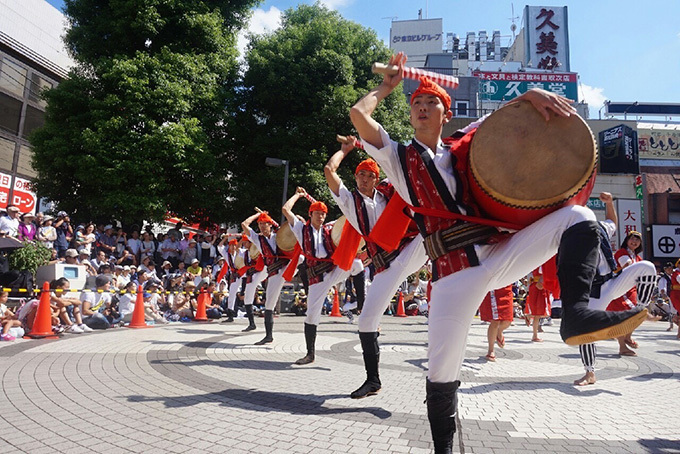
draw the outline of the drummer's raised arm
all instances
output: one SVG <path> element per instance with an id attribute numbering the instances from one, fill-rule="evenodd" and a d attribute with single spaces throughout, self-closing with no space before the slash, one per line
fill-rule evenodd
<path id="1" fill-rule="evenodd" d="M 295 224 L 296 216 L 293 212 L 292 209 L 295 204 L 300 197 L 304 197 L 306 194 L 305 188 L 297 187 L 296 191 L 282 207 L 282 212 L 292 227 Z"/>
<path id="2" fill-rule="evenodd" d="M 347 136 L 347 141 L 342 144 L 341 149 L 332 156 L 324 167 L 324 172 L 326 180 L 330 190 L 338 197 L 340 186 L 343 183 L 337 173 L 337 170 L 343 160 L 355 147 L 356 137 L 349 135 L 351 136 Z"/>
<path id="3" fill-rule="evenodd" d="M 568 117 L 577 113 L 576 109 L 571 105 L 574 101 L 545 90 L 536 88 L 528 91 L 508 103 L 509 104 L 523 100 L 529 101 L 538 112 L 542 114 L 547 122 L 550 118 L 550 110 L 559 116 Z"/>
<path id="4" fill-rule="evenodd" d="M 242 222 L 241 226 L 243 231 L 247 233 L 250 229 L 250 226 L 255 219 L 257 219 L 260 214 L 261 213 L 257 212 L 256 213 L 252 215 Z"/>
<path id="5" fill-rule="evenodd" d="M 403 52 L 399 52 L 390 58 L 389 64 L 399 66 L 399 72 L 395 75 L 384 75 L 382 83 L 368 93 L 353 106 L 350 111 L 350 118 L 360 137 L 365 141 L 377 148 L 381 148 L 384 146 L 379 129 L 379 124 L 371 117 L 377 107 L 378 103 L 388 96 L 401 81 L 403 77 L 404 68 L 407 58 Z"/>

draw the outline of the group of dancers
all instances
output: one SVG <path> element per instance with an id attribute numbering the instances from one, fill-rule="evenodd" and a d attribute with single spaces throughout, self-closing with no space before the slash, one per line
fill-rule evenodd
<path id="1" fill-rule="evenodd" d="M 426 382 L 427 411 L 436 453 L 452 453 L 460 373 L 470 323 L 488 292 L 506 288 L 555 256 L 562 303 L 561 337 L 569 345 L 587 345 L 607 338 L 628 336 L 646 317 L 646 311 L 639 306 L 616 311 L 605 311 L 609 302 L 628 293 L 642 276 L 655 275 L 652 263 L 637 260 L 619 271 L 612 254 L 604 250 L 611 233 L 587 207 L 570 205 L 558 209 L 520 230 L 499 234 L 499 228 L 461 220 L 465 215 L 480 213 L 468 190 L 465 170 L 470 143 L 482 119 L 442 140 L 443 126 L 452 118 L 450 95 L 426 76 L 410 99 L 410 119 L 415 139 L 407 146 L 395 142 L 372 116 L 379 103 L 397 87 L 403 78 L 406 56 L 401 52 L 392 56 L 389 63 L 398 67 L 397 75 L 384 75 L 382 83 L 369 92 L 350 109 L 350 118 L 369 157 L 356 167 L 353 189 L 339 178 L 337 171 L 346 156 L 354 150 L 358 140 L 350 135 L 323 168 L 332 196 L 347 220 L 337 246 L 331 237 L 332 223 L 326 223 L 327 205 L 315 200 L 309 205 L 307 221 L 293 212 L 300 198 L 311 199 L 300 186 L 281 209 L 297 242 L 292 252 L 282 252 L 277 246 L 274 220 L 266 213 L 255 213 L 242 223 L 243 231 L 259 252 L 258 260 L 251 259 L 248 248 L 238 249 L 236 239 L 219 249 L 226 258 L 225 274 L 229 282 L 229 310 L 233 312 L 236 292 L 244 278 L 246 310 L 252 324 L 252 304 L 256 286 L 266 278 L 265 336 L 258 344 L 273 342 L 273 310 L 284 282 L 292 278 L 301 256 L 305 259 L 309 287 L 304 331 L 307 353 L 295 363 L 302 366 L 315 361 L 315 343 L 323 302 L 330 288 L 362 270 L 363 264 L 356 256 L 361 240 L 376 271 L 357 321 L 367 379 L 350 396 L 360 398 L 376 394 L 382 387 L 379 371 L 379 321 L 400 284 L 430 259 L 433 270 L 428 327 L 428 376 Z M 535 88 L 516 99 L 527 101 L 549 122 L 552 115 L 566 117 L 577 114 L 567 99 Z M 495 325 L 494 339 L 502 337 L 502 323 Z M 257 220 L 258 233 L 249 226 Z M 380 169 L 388 178 L 380 182 Z M 240 253 L 241 267 L 236 263 Z"/>

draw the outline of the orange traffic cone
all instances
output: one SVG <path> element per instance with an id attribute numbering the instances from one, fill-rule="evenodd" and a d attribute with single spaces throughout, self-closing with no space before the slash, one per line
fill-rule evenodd
<path id="1" fill-rule="evenodd" d="M 143 294 L 142 286 L 139 284 L 137 291 L 136 300 L 131 321 L 128 327 L 131 328 L 146 328 L 151 327 L 146 324 L 145 319 L 145 312 Z"/>
<path id="2" fill-rule="evenodd" d="M 339 300 L 337 288 L 334 293 L 334 297 L 332 309 L 330 316 L 333 317 L 342 317 L 339 306 Z"/>
<path id="3" fill-rule="evenodd" d="M 405 312 L 404 305 L 404 301 L 403 294 L 400 290 L 398 297 L 396 312 L 395 317 L 405 317 L 407 316 Z"/>
<path id="4" fill-rule="evenodd" d="M 59 337 L 52 332 L 52 315 L 50 305 L 49 282 L 44 282 L 40 296 L 39 302 L 31 332 L 23 338 L 42 338 L 55 339 Z"/>
<path id="5" fill-rule="evenodd" d="M 208 321 L 206 310 L 206 301 L 209 297 L 205 290 L 202 290 L 198 297 L 197 304 L 197 309 L 194 317 L 194 321 Z"/>

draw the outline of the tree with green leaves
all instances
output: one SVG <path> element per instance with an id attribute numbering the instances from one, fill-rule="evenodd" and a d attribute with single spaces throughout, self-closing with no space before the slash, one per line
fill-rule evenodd
<path id="1" fill-rule="evenodd" d="M 228 177 L 233 158 L 235 93 L 238 76 L 236 34 L 243 26 L 257 0 L 66 0 L 65 13 L 70 23 L 65 39 L 69 50 L 77 64 L 62 83 L 45 93 L 47 104 L 45 125 L 30 137 L 34 152 L 33 165 L 38 173 L 35 186 L 40 195 L 57 202 L 59 208 L 75 214 L 78 219 L 160 220 L 169 212 L 190 220 L 223 218 L 232 188 Z"/>
<path id="2" fill-rule="evenodd" d="M 236 214 L 252 213 L 254 206 L 269 210 L 275 217 L 280 211 L 284 169 L 265 166 L 266 157 L 290 160 L 290 196 L 296 186 L 303 186 L 317 199 L 331 201 L 322 169 L 329 158 L 340 147 L 335 134 L 349 134 L 353 131 L 349 116 L 349 108 L 371 88 L 380 83 L 382 77 L 371 73 L 371 65 L 377 61 L 387 62 L 391 52 L 377 37 L 375 32 L 343 18 L 336 11 L 331 11 L 318 4 L 302 5 L 284 12 L 281 27 L 272 33 L 251 37 L 245 60 L 247 67 L 243 77 L 242 107 L 237 118 L 241 135 L 238 140 L 242 150 L 235 158 L 232 183 L 238 187 L 237 196 L 229 207 Z M 408 123 L 408 105 L 403 94 L 397 89 L 378 108 L 375 117 L 396 140 L 406 140 L 412 133 Z M 343 162 L 340 172 L 344 181 L 351 181 L 356 164 L 367 156 L 356 152 Z M 331 208 L 331 218 L 340 212 Z"/>

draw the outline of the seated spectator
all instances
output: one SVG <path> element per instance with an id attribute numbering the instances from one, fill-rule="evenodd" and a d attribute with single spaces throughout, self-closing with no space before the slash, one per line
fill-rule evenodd
<path id="1" fill-rule="evenodd" d="M 190 266 L 187 268 L 187 272 L 191 274 L 191 278 L 192 280 L 199 276 L 201 276 L 202 271 L 202 267 L 199 264 L 199 260 L 197 259 L 193 259 Z"/>
<path id="2" fill-rule="evenodd" d="M 181 260 L 188 268 L 198 256 L 197 243 L 195 239 L 190 239 L 187 244 L 187 246 L 182 252 Z"/>
<path id="3" fill-rule="evenodd" d="M 168 323 L 161 313 L 160 307 L 165 304 L 164 299 L 158 284 L 154 282 L 150 282 L 147 286 L 144 292 L 144 298 L 145 312 L 157 323 L 161 323 L 163 324 Z"/>
<path id="4" fill-rule="evenodd" d="M 57 237 L 56 229 L 52 226 L 53 222 L 53 218 L 50 216 L 45 216 L 43 219 L 42 224 L 38 231 L 37 236 L 37 240 L 41 242 L 42 245 L 49 249 L 53 249 L 54 245 L 54 241 L 58 238 Z"/>
<path id="5" fill-rule="evenodd" d="M 135 258 L 135 261 L 137 261 L 140 255 L 141 247 L 142 242 L 139 237 L 139 233 L 137 230 L 133 230 L 129 238 L 127 238 L 127 247 L 132 254 Z"/>
<path id="6" fill-rule="evenodd" d="M 220 319 L 222 316 L 222 310 L 219 299 L 216 294 L 216 286 L 214 282 L 203 282 L 199 288 L 199 296 L 203 291 L 209 296 L 206 300 L 206 316 L 210 319 Z"/>
<path id="7" fill-rule="evenodd" d="M 5 341 L 12 341 L 16 339 L 16 337 L 10 333 L 10 329 L 14 327 L 21 327 L 21 323 L 16 316 L 5 304 L 8 300 L 9 293 L 5 291 L 0 291 L 0 327 L 1 329 L 0 340 Z"/>
<path id="8" fill-rule="evenodd" d="M 119 289 L 123 289 L 127 287 L 127 286 L 131 281 L 131 267 L 127 265 L 121 267 L 122 269 L 120 273 L 117 277 L 117 286 Z"/>
<path id="9" fill-rule="evenodd" d="M 84 323 L 81 313 L 82 312 L 81 303 L 78 299 L 70 297 L 69 293 L 70 287 L 70 281 L 63 277 L 51 282 L 50 287 L 52 291 L 50 294 L 50 304 L 54 314 L 61 320 L 63 325 L 66 327 L 65 332 L 78 334 L 91 331 Z M 76 324 L 71 321 L 67 308 L 70 308 Z"/>
<path id="10" fill-rule="evenodd" d="M 20 222 L 19 217 L 19 208 L 13 205 L 9 205 L 6 209 L 6 215 L 0 217 L 0 236 L 5 236 L 17 238 L 18 234 L 18 230 Z"/>
<path id="11" fill-rule="evenodd" d="M 76 240 L 78 249 L 80 253 L 87 254 L 86 258 L 90 258 L 92 255 L 92 245 L 95 243 L 96 239 L 94 232 L 94 226 L 91 222 L 85 226 L 78 226 L 76 229 Z"/>
<path id="12" fill-rule="evenodd" d="M 180 317 L 180 319 L 186 318 L 187 319 L 193 319 L 194 314 L 196 307 L 196 300 L 195 291 L 196 287 L 193 281 L 187 281 L 184 287 L 184 292 L 180 292 L 176 297 L 171 308 L 172 312 Z"/>
<path id="13" fill-rule="evenodd" d="M 120 258 L 115 262 L 119 265 L 132 265 L 136 263 L 136 258 L 134 254 L 132 253 L 128 247 L 125 247 L 120 255 Z"/>
<path id="14" fill-rule="evenodd" d="M 164 261 L 161 267 L 160 275 L 156 276 L 158 277 L 163 281 L 165 281 L 169 275 L 173 274 L 172 269 L 172 264 L 168 261 Z"/>
<path id="15" fill-rule="evenodd" d="M 73 265 L 77 265 L 79 264 L 78 259 L 79 255 L 77 250 L 73 249 L 70 248 L 65 251 L 64 256 L 64 261 L 66 264 Z"/>
<path id="16" fill-rule="evenodd" d="M 126 323 L 131 322 L 134 309 L 136 301 L 136 286 L 134 282 L 130 281 L 122 288 L 122 293 L 120 296 L 118 304 L 118 311 L 122 321 Z"/>
<path id="17" fill-rule="evenodd" d="M 36 238 L 37 229 L 33 222 L 35 216 L 31 213 L 25 213 L 20 216 L 21 222 L 18 227 L 18 239 L 21 241 L 32 241 Z"/>
<path id="18" fill-rule="evenodd" d="M 98 251 L 96 256 L 91 262 L 91 264 L 95 269 L 99 270 L 102 265 L 107 264 L 109 263 L 106 252 L 103 250 L 99 250 L 101 251 Z"/>
<path id="19" fill-rule="evenodd" d="M 97 246 L 98 246 L 98 250 L 105 253 L 105 256 L 116 256 L 117 238 L 113 233 L 113 227 L 111 224 L 107 224 L 104 228 L 104 233 L 99 236 Z"/>
<path id="20" fill-rule="evenodd" d="M 82 313 L 85 317 L 83 323 L 93 329 L 109 329 L 110 323 L 106 316 L 111 307 L 111 294 L 110 292 L 111 280 L 109 276 L 100 274 L 96 278 L 95 282 L 96 288 L 96 292 L 84 292 L 81 294 L 82 308 Z"/>
<path id="21" fill-rule="evenodd" d="M 90 261 L 86 259 L 85 259 L 80 262 L 80 265 L 82 265 L 86 267 L 86 271 L 89 277 L 90 276 L 94 276 L 98 275 L 98 274 L 97 270 L 93 267 Z"/>
<path id="22" fill-rule="evenodd" d="M 156 245 L 154 240 L 151 236 L 149 232 L 144 232 L 142 236 L 142 240 L 140 246 L 140 260 L 142 260 L 146 257 L 153 257 L 156 251 Z"/>

